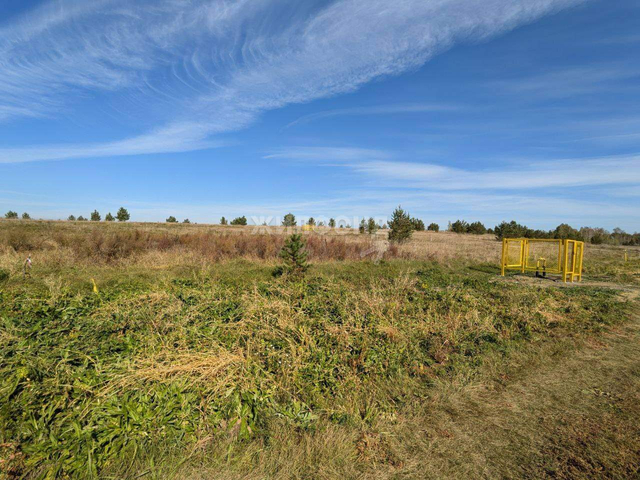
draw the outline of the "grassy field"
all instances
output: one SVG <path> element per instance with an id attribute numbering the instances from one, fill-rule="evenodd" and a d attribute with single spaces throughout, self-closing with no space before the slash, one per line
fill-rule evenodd
<path id="1" fill-rule="evenodd" d="M 640 283 L 640 251 L 629 249 L 627 263 L 620 248 L 587 246 L 584 283 L 578 286 L 520 276 L 498 277 L 499 244 L 492 237 L 418 232 L 405 246 L 388 245 L 383 231 L 374 238 L 352 232 L 321 231 L 305 234 L 312 267 L 304 279 L 294 280 L 271 275 L 286 234 L 281 230 L 186 225 L 0 221 L 0 473 L 8 478 L 448 478 L 637 477 L 640 460 L 640 340 L 637 296 Z M 22 264 L 28 253 L 34 262 L 30 277 L 22 276 Z"/>

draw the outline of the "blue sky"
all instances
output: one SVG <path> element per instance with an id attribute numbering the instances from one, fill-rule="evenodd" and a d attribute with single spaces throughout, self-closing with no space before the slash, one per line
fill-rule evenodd
<path id="1" fill-rule="evenodd" d="M 443 225 L 458 218 L 492 224 L 513 219 L 537 228 L 551 228 L 560 223 L 640 231 L 640 4 L 635 0 L 312 0 L 172 1 L 58 0 L 0 2 L 0 210 L 28 211 L 33 217 L 54 218 L 112 212 L 124 204 L 138 221 L 161 221 L 170 215 L 199 222 L 217 222 L 221 216 L 278 217 L 290 211 L 301 217 L 387 217 L 399 203 L 413 215 Z"/>

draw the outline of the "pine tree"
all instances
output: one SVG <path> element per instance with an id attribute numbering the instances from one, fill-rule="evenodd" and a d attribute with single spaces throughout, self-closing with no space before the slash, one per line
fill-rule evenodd
<path id="1" fill-rule="evenodd" d="M 123 207 L 120 207 L 120 208 L 117 213 L 116 218 L 121 222 L 125 222 L 129 220 L 130 219 L 130 215 L 128 211 Z"/>
<path id="2" fill-rule="evenodd" d="M 177 223 L 177 221 L 176 217 L 172 216 L 170 216 L 166 219 L 166 223 Z"/>
<path id="3" fill-rule="evenodd" d="M 281 272 L 286 273 L 292 276 L 302 276 L 307 271 L 309 266 L 307 262 L 307 253 L 305 249 L 305 243 L 302 238 L 302 234 L 292 234 L 285 243 L 279 254 L 284 263 L 280 270 Z"/>
<path id="4" fill-rule="evenodd" d="M 366 223 L 364 218 L 363 218 L 360 223 L 359 228 L 359 232 L 360 234 L 364 234 L 366 230 Z"/>
<path id="5" fill-rule="evenodd" d="M 468 225 L 467 221 L 462 220 L 458 220 L 450 224 L 449 230 L 455 233 L 467 233 Z"/>
<path id="6" fill-rule="evenodd" d="M 229 223 L 232 225 L 239 225 L 246 226 L 247 224 L 247 220 L 245 216 L 241 216 L 243 217 L 238 217 L 234 219 Z"/>
<path id="7" fill-rule="evenodd" d="M 394 210 L 392 217 L 388 224 L 390 229 L 389 236 L 389 241 L 400 243 L 409 240 L 413 232 L 413 226 L 409 214 L 405 212 L 400 206 Z"/>
<path id="8" fill-rule="evenodd" d="M 77 218 L 73 215 L 69 215 L 68 219 L 66 220 L 71 221 L 75 221 L 76 219 Z"/>
<path id="9" fill-rule="evenodd" d="M 430 231 L 438 232 L 440 228 L 438 224 L 436 223 L 430 223 L 427 229 Z"/>
<path id="10" fill-rule="evenodd" d="M 307 225 L 311 226 L 315 226 L 316 224 L 316 222 L 314 218 L 312 217 L 311 216 L 308 220 Z"/>
<path id="11" fill-rule="evenodd" d="M 220 225 L 227 225 L 228 223 L 227 219 L 223 216 L 220 221 Z"/>
<path id="12" fill-rule="evenodd" d="M 336 222 L 334 218 L 331 218 L 329 221 L 328 226 L 331 228 L 335 228 L 336 224 Z"/>
<path id="13" fill-rule="evenodd" d="M 378 226 L 375 221 L 374 218 L 370 217 L 367 224 L 367 231 L 370 235 L 375 234 L 378 229 Z"/>
<path id="14" fill-rule="evenodd" d="M 423 231 L 425 230 L 425 226 L 423 221 L 420 219 L 416 218 L 412 218 L 411 220 L 413 227 L 415 231 Z"/>
<path id="15" fill-rule="evenodd" d="M 8 219 L 17 219 L 18 217 L 18 213 L 10 210 L 5 214 L 5 218 Z"/>
<path id="16" fill-rule="evenodd" d="M 109 222 L 114 221 L 114 219 L 113 215 L 109 212 L 105 217 L 105 221 Z"/>
<path id="17" fill-rule="evenodd" d="M 26 212 L 25 211 L 22 215 L 22 219 L 27 220 L 31 218 L 29 214 Z"/>
<path id="18" fill-rule="evenodd" d="M 90 217 L 91 221 L 100 221 L 101 219 L 101 217 L 98 211 L 96 210 L 95 210 L 91 213 Z"/>
<path id="19" fill-rule="evenodd" d="M 283 226 L 287 227 L 291 227 L 296 226 L 297 223 L 295 217 L 292 213 L 289 213 L 284 216 L 282 223 Z"/>

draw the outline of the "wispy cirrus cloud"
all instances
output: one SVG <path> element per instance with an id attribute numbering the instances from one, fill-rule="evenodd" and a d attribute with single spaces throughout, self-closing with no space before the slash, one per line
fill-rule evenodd
<path id="1" fill-rule="evenodd" d="M 134 5 L 123 0 L 106 0 L 88 3 L 77 0 L 59 0 L 32 11 L 0 30 L 0 117 L 55 115 L 89 96 L 104 95 L 114 106 L 114 112 L 125 111 L 134 103 L 155 127 L 138 135 L 97 145 L 38 146 L 0 149 L 0 162 L 27 161 L 109 155 L 116 149 L 121 155 L 162 151 L 181 151 L 208 147 L 210 136 L 244 128 L 254 122 L 262 113 L 288 105 L 353 91 L 371 80 L 386 75 L 396 75 L 419 66 L 456 43 L 485 40 L 548 14 L 578 4 L 585 0 L 494 0 L 488 5 L 485 0 L 427 2 L 423 0 L 397 0 L 391 9 L 386 0 L 336 0 L 329 2 L 266 1 L 143 0 Z M 173 132 L 172 141 L 167 142 L 165 132 Z M 158 148 L 145 146 L 156 143 Z"/>
<path id="2" fill-rule="evenodd" d="M 342 147 L 316 147 L 292 147 L 280 150 L 264 157 L 315 162 L 319 165 L 346 168 L 363 175 L 376 179 L 376 185 L 402 186 L 409 188 L 440 190 L 527 190 L 549 188 L 562 188 L 613 185 L 640 185 L 640 155 L 604 157 L 599 158 L 558 159 L 551 161 L 520 161 L 516 164 L 505 164 L 500 167 L 480 169 L 464 169 L 426 162 L 420 163 L 395 160 L 399 155 L 383 150 Z"/>
<path id="3" fill-rule="evenodd" d="M 609 89 L 614 85 L 640 78 L 640 69 L 626 65 L 617 65 L 605 64 L 559 69 L 542 73 L 536 75 L 508 80 L 493 82 L 490 87 L 503 92 L 517 95 L 526 98 L 558 98 L 588 94 Z"/>
<path id="4" fill-rule="evenodd" d="M 289 128 L 298 125 L 307 124 L 315 121 L 334 117 L 351 116 L 371 116 L 382 115 L 405 114 L 420 113 L 457 111 L 461 107 L 450 105 L 424 104 L 416 104 L 379 105 L 377 106 L 359 107 L 329 110 L 303 116 L 288 124 L 284 128 Z"/>

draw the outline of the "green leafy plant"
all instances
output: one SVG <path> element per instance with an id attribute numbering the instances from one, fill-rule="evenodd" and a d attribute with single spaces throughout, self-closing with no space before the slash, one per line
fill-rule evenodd
<path id="1" fill-rule="evenodd" d="M 5 218 L 8 219 L 17 219 L 18 217 L 18 213 L 14 211 L 9 210 L 5 215 Z"/>
<path id="2" fill-rule="evenodd" d="M 437 223 L 431 223 L 427 228 L 427 230 L 435 232 L 439 232 L 440 227 L 439 226 Z"/>
<path id="3" fill-rule="evenodd" d="M 177 223 L 177 220 L 175 216 L 170 216 L 166 219 L 166 223 Z"/>

